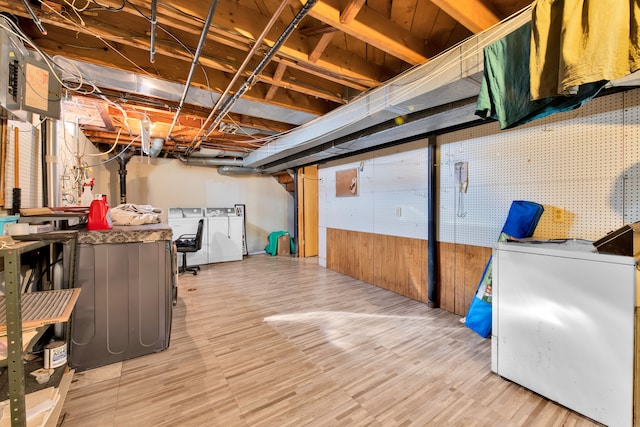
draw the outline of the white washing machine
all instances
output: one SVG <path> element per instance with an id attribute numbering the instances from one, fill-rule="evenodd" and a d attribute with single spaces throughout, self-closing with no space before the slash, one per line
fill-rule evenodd
<path id="1" fill-rule="evenodd" d="M 210 263 L 243 260 L 243 217 L 236 215 L 235 208 L 206 208 L 205 213 L 207 220 L 207 243 L 208 262 Z"/>
<path id="2" fill-rule="evenodd" d="M 199 220 L 204 218 L 204 212 L 203 208 L 169 208 L 167 213 L 169 226 L 172 228 L 174 242 L 180 235 L 187 234 L 196 234 Z M 207 227 L 207 222 L 205 218 L 203 232 L 202 249 L 196 253 L 187 253 L 187 266 L 200 265 L 209 263 L 207 251 L 207 238 L 208 234 Z M 182 264 L 182 257 L 180 253 L 177 260 L 180 267 Z"/>

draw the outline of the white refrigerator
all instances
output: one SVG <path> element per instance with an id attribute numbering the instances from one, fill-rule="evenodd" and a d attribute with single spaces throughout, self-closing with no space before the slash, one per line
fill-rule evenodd
<path id="1" fill-rule="evenodd" d="M 637 337 L 636 302 L 637 260 L 633 257 L 597 253 L 590 242 L 570 241 L 563 243 L 498 243 L 493 249 L 492 370 L 497 374 L 610 427 L 635 425 L 633 408 L 638 399 L 634 376 L 634 364 L 639 363 L 635 348 Z"/>

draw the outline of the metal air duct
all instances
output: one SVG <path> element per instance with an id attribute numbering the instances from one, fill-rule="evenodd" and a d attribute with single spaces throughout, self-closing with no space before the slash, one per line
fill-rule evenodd
<path id="1" fill-rule="evenodd" d="M 143 149 L 144 152 L 150 157 L 157 157 L 161 152 L 164 145 L 165 140 L 162 138 L 154 138 L 151 142 L 148 151 Z"/>
<path id="2" fill-rule="evenodd" d="M 409 70 L 384 84 L 369 91 L 346 104 L 324 115 L 293 130 L 250 153 L 245 159 L 245 166 L 269 168 L 275 167 L 286 168 L 301 165 L 288 163 L 288 159 L 338 140 L 345 142 L 353 139 L 355 143 L 341 149 L 339 153 L 325 152 L 310 161 L 315 162 L 362 148 L 370 148 L 376 145 L 372 138 L 359 136 L 370 135 L 370 127 L 390 122 L 403 123 L 404 117 L 477 96 L 480 90 L 483 70 L 482 49 L 530 21 L 532 13 L 528 10 L 498 26 L 475 36 L 424 63 Z M 392 140 L 400 139 L 396 132 L 409 130 L 413 126 L 395 125 L 384 132 Z M 413 136 L 426 132 L 419 126 L 415 126 Z M 446 128 L 452 125 L 442 121 L 433 127 Z M 473 112 L 468 120 L 477 120 Z"/>
<path id="3" fill-rule="evenodd" d="M 255 168 L 249 168 L 237 166 L 222 166 L 218 168 L 218 174 L 227 176 L 240 175 L 249 175 L 262 174 L 263 172 L 262 170 Z"/>
<path id="4" fill-rule="evenodd" d="M 243 166 L 243 159 L 212 158 L 193 157 L 178 156 L 177 158 L 184 164 L 190 166 Z"/>

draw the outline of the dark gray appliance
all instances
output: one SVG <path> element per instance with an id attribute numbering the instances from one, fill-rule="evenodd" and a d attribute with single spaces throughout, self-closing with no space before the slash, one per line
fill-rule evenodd
<path id="1" fill-rule="evenodd" d="M 97 244 L 79 243 L 77 253 L 78 273 L 75 284 L 82 289 L 72 317 L 69 362 L 72 367 L 79 371 L 97 367 L 164 350 L 169 346 L 173 300 L 175 254 L 170 239 L 157 241 Z"/>

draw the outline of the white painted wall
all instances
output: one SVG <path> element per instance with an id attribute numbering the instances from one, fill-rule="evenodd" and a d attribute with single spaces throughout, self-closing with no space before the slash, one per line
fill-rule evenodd
<path id="1" fill-rule="evenodd" d="M 415 142 L 364 154 L 350 158 L 328 163 L 319 167 L 319 263 L 326 266 L 326 228 L 333 228 L 380 234 L 423 239 L 427 239 L 427 190 L 428 178 L 426 165 L 427 161 L 426 139 Z M 359 169 L 359 195 L 354 197 L 336 197 L 336 172 L 355 168 Z"/>
<path id="2" fill-rule="evenodd" d="M 497 238 L 512 200 L 533 200 L 547 208 L 535 234 L 543 238 L 581 238 L 593 240 L 625 224 L 640 220 L 640 93 L 640 89 L 593 100 L 578 110 L 549 117 L 509 131 L 500 131 L 493 123 L 440 136 L 440 174 L 439 241 L 490 247 Z M 326 260 L 326 227 L 426 239 L 426 190 L 427 186 L 426 141 L 419 141 L 321 165 L 319 169 L 319 213 L 320 263 Z M 265 248 L 268 232 L 283 230 L 293 233 L 293 199 L 272 177 L 250 176 L 231 177 L 218 175 L 216 168 L 186 166 L 176 160 L 135 157 L 127 164 L 128 202 L 153 205 L 165 210 L 170 207 L 218 207 L 246 203 L 248 248 L 253 253 Z M 91 175 L 97 179 L 94 193 L 107 193 L 112 206 L 119 202 L 118 164 L 99 165 L 107 156 L 91 157 L 96 149 L 82 137 L 77 140 L 73 131 L 59 129 L 59 155 L 57 161 L 62 187 L 68 184 L 79 149 Z M 38 137 L 29 124 L 9 123 L 20 127 L 20 186 L 25 189 L 36 188 L 32 195 L 23 193 L 23 207 L 39 207 Z M 335 171 L 359 167 L 360 197 L 335 198 Z M 456 161 L 469 161 L 469 185 L 467 193 L 460 195 L 453 181 L 453 166 Z M 7 206 L 11 203 L 10 190 L 13 186 L 11 130 L 5 171 Z M 563 221 L 552 221 L 554 208 L 565 212 Z"/>
<path id="3" fill-rule="evenodd" d="M 220 175 L 215 167 L 187 166 L 175 159 L 152 158 L 136 156 L 127 163 L 127 203 L 149 204 L 164 210 L 163 221 L 166 222 L 166 210 L 171 207 L 232 207 L 236 204 L 246 204 L 247 246 L 249 253 L 263 251 L 268 242 L 267 235 L 274 231 L 289 231 L 293 236 L 294 228 L 294 207 L 293 198 L 271 175 L 231 176 Z M 119 202 L 119 185 L 118 164 L 112 161 L 107 167 L 109 178 L 108 193 L 113 206 Z"/>
<path id="4" fill-rule="evenodd" d="M 294 235 L 294 208 L 293 197 L 271 176 L 254 175 L 248 176 L 222 176 L 212 167 L 186 166 L 178 160 L 135 156 L 127 163 L 127 203 L 148 204 L 163 209 L 163 222 L 167 222 L 166 214 L 168 207 L 232 207 L 236 204 L 246 204 L 247 248 L 250 253 L 263 251 L 268 242 L 267 237 L 270 232 L 285 230 Z M 79 190 L 86 179 L 95 178 L 94 194 L 102 193 L 107 195 L 109 203 L 112 207 L 120 203 L 119 164 L 115 161 L 108 161 L 108 155 L 103 155 L 81 134 L 76 137 L 74 121 L 70 121 L 64 126 L 61 120 L 58 124 L 58 156 L 50 161 L 57 162 L 59 185 L 61 197 L 57 205 L 79 205 Z M 41 207 L 39 164 L 38 132 L 30 123 L 11 122 L 11 126 L 19 126 L 21 130 L 20 137 L 20 182 L 23 189 L 23 207 Z M 11 141 L 7 155 L 6 188 L 8 207 L 11 206 L 11 189 L 13 185 L 13 154 Z M 81 165 L 86 167 L 84 174 L 77 168 Z"/>
<path id="5" fill-rule="evenodd" d="M 56 162 L 57 169 L 59 197 L 55 205 L 64 206 L 81 206 L 81 196 L 84 183 L 93 178 L 95 183 L 92 194 L 107 194 L 109 203 L 113 205 L 115 200 L 108 190 L 109 173 L 106 166 L 101 164 L 108 159 L 108 155 L 101 154 L 89 140 L 76 127 L 75 118 L 71 118 L 66 123 L 62 120 L 57 122 L 57 156 L 52 161 Z"/>

